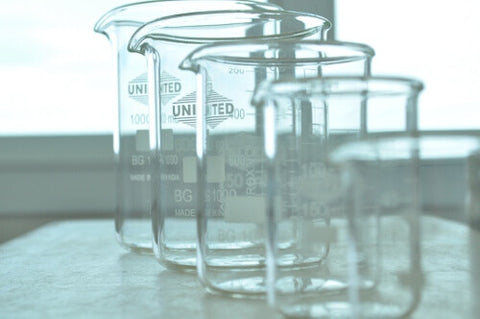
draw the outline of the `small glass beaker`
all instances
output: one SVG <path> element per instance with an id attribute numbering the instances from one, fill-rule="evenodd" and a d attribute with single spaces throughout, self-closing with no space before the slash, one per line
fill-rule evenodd
<path id="1" fill-rule="evenodd" d="M 168 267 L 186 269 L 194 269 L 196 262 L 197 231 L 196 222 L 196 186 L 197 182 L 196 145 L 195 137 L 198 129 L 196 115 L 200 107 L 197 102 L 197 89 L 194 75 L 178 68 L 181 61 L 193 50 L 203 44 L 231 40 L 260 39 L 266 42 L 287 38 L 298 40 L 309 37 L 323 39 L 330 26 L 329 21 L 317 15 L 288 11 L 232 11 L 227 10 L 202 13 L 183 14 L 157 20 L 146 24 L 133 35 L 129 45 L 130 50 L 143 54 L 147 60 L 151 89 L 150 134 L 150 146 L 155 155 L 152 171 L 156 175 L 152 180 L 153 194 L 152 210 L 154 241 L 154 251 L 159 262 Z M 248 105 L 232 104 L 235 87 L 231 88 L 230 92 L 220 92 L 213 83 L 212 92 L 216 92 L 215 111 L 211 113 L 209 121 L 217 126 L 234 116 L 239 116 L 247 111 Z M 210 177 L 214 179 L 222 178 L 219 173 Z M 263 76 L 258 74 L 259 80 Z"/>
<path id="2" fill-rule="evenodd" d="M 223 9 L 256 10 L 266 9 L 275 10 L 278 6 L 249 1 L 197 0 L 174 1 L 154 1 L 140 2 L 124 5 L 113 9 L 104 14 L 97 22 L 94 28 L 95 32 L 103 34 L 110 40 L 113 50 L 112 60 L 115 66 L 116 98 L 117 105 L 112 109 L 114 116 L 113 148 L 115 157 L 116 193 L 116 204 L 115 227 L 117 240 L 123 246 L 128 249 L 145 252 L 152 252 L 152 230 L 150 211 L 151 188 L 149 167 L 151 163 L 151 158 L 149 152 L 149 121 L 147 68 L 144 57 L 127 51 L 127 45 L 133 33 L 146 22 L 162 17 L 187 12 L 198 12 Z"/>
<path id="3" fill-rule="evenodd" d="M 369 73 L 373 50 L 366 45 L 355 43 L 316 41 L 284 41 L 274 42 L 244 41 L 240 43 L 223 43 L 204 46 L 193 52 L 184 61 L 181 66 L 197 72 L 198 86 L 197 105 L 202 105 L 197 110 L 197 151 L 199 172 L 198 177 L 198 226 L 199 238 L 198 271 L 200 279 L 208 291 L 236 296 L 260 295 L 265 294 L 265 208 L 266 164 L 263 153 L 262 132 L 265 116 L 251 104 L 252 94 L 264 79 L 289 79 L 293 81 L 309 76 L 322 76 L 326 74 L 347 73 L 363 76 Z M 303 118 L 296 118 L 294 114 L 286 112 L 281 116 L 283 123 L 303 122 L 304 128 L 312 121 L 314 114 L 303 114 Z M 284 267 L 295 267 L 302 264 L 319 262 L 322 256 L 306 260 L 297 259 L 292 255 L 284 259 Z M 289 247 L 295 235 L 291 225 L 282 225 L 282 246 Z M 221 122 L 216 120 L 216 114 L 219 109 L 229 110 L 230 114 Z M 224 104 L 219 104 L 218 96 L 226 96 L 229 100 Z M 307 108 L 311 101 L 304 101 L 303 107 Z M 288 161 L 295 160 L 292 156 Z M 295 161 L 288 164 L 295 165 Z"/>
<path id="4" fill-rule="evenodd" d="M 345 200 L 345 217 L 348 235 L 345 239 L 347 245 L 350 276 L 350 284 L 349 289 L 352 318 L 398 318 L 407 316 L 412 314 L 420 302 L 424 278 L 421 263 L 421 237 L 420 216 L 432 215 L 444 218 L 464 218 L 466 213 L 465 191 L 468 179 L 467 160 L 470 154 L 480 148 L 480 139 L 474 136 L 453 134 L 448 132 L 430 134 L 421 132 L 412 136 L 384 136 L 370 137 L 361 141 L 344 144 L 330 154 L 334 163 L 338 164 L 343 174 L 343 181 Z"/>
<path id="5" fill-rule="evenodd" d="M 408 79 L 381 77 L 330 76 L 292 81 L 276 81 L 266 82 L 258 89 L 253 98 L 257 111 L 262 114 L 264 123 L 263 128 L 264 150 L 266 158 L 266 208 L 267 249 L 268 257 L 267 270 L 269 302 L 289 316 L 321 317 L 341 316 L 348 312 L 349 270 L 347 260 L 348 223 L 343 212 L 341 177 L 336 167 L 329 164 L 328 155 L 334 147 L 343 143 L 383 131 L 407 132 L 411 108 L 416 109 L 417 97 L 423 86 L 420 82 Z M 291 261 L 299 267 L 285 267 L 286 262 Z M 374 255 L 368 257 L 367 262 L 373 262 Z"/>

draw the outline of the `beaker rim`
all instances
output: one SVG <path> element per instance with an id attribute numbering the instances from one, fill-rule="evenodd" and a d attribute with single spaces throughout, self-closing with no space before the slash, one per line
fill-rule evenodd
<path id="1" fill-rule="evenodd" d="M 191 12 L 173 15 L 157 19 L 145 24 L 136 31 L 131 38 L 128 47 L 130 51 L 143 53 L 143 43 L 148 40 L 189 44 L 206 44 L 214 42 L 253 40 L 254 39 L 269 41 L 277 39 L 296 39 L 303 38 L 317 34 L 322 38 L 326 37 L 326 33 L 331 27 L 331 22 L 327 19 L 321 16 L 311 13 L 288 10 L 217 10 L 206 12 Z M 309 26 L 288 32 L 273 33 L 265 35 L 258 35 L 246 36 L 242 33 L 239 37 L 234 34 L 227 36 L 217 36 L 212 32 L 212 28 L 222 25 L 227 25 L 232 26 L 244 24 L 248 24 L 247 18 L 280 21 L 290 19 L 304 19 L 300 22 L 311 24 Z M 228 19 L 221 23 L 217 22 L 213 23 L 207 20 L 215 18 L 219 19 L 227 16 Z M 195 30 L 206 33 L 200 35 L 196 35 L 191 32 Z M 199 20 L 206 24 L 199 25 Z M 186 20 L 190 23 L 186 25 Z"/>
<path id="2" fill-rule="evenodd" d="M 465 159 L 472 155 L 477 154 L 480 150 L 480 132 L 466 131 L 454 131 L 447 130 L 443 131 L 399 132 L 391 133 L 374 133 L 362 138 L 342 144 L 333 149 L 329 156 L 329 161 L 340 165 L 357 161 L 371 161 L 410 160 L 414 159 L 427 160 Z"/>
<path id="3" fill-rule="evenodd" d="M 348 62 L 358 60 L 370 60 L 374 57 L 375 53 L 374 49 L 368 45 L 362 43 L 328 40 L 304 40 L 280 39 L 276 41 L 250 40 L 234 41 L 230 41 L 208 44 L 200 47 L 190 53 L 180 64 L 179 69 L 196 70 L 198 66 L 198 60 L 211 61 L 230 65 L 253 66 L 259 65 L 277 67 L 284 65 L 287 66 L 293 63 L 297 66 L 302 65 L 314 64 L 318 66 L 328 64 Z M 267 54 L 269 51 L 278 52 L 274 50 L 281 50 L 292 55 L 290 56 L 284 56 L 280 57 Z M 304 54 L 297 55 L 296 52 Z"/>
<path id="4" fill-rule="evenodd" d="M 105 30 L 113 25 L 118 26 L 126 26 L 138 28 L 148 22 L 159 18 L 159 16 L 169 16 L 172 14 L 162 14 L 166 6 L 185 5 L 190 5 L 185 2 L 197 2 L 205 8 L 205 10 L 201 9 L 198 11 L 206 11 L 205 5 L 209 3 L 216 6 L 221 2 L 225 4 L 224 0 L 149 0 L 125 4 L 116 7 L 103 14 L 97 21 L 94 26 L 94 31 L 96 32 L 105 34 Z M 269 3 L 262 3 L 252 0 L 236 0 L 230 1 L 229 5 L 239 4 L 248 5 L 255 9 L 283 10 L 280 6 Z"/>
<path id="5" fill-rule="evenodd" d="M 298 97 L 321 96 L 325 97 L 336 96 L 359 96 L 366 98 L 376 96 L 388 96 L 403 95 L 416 96 L 423 90 L 424 86 L 423 82 L 415 78 L 392 75 L 367 75 L 363 76 L 353 75 L 340 75 L 336 76 L 310 77 L 299 79 L 275 80 L 265 81 L 260 84 L 255 91 L 252 98 L 252 104 L 260 106 L 267 100 L 276 97 Z"/>

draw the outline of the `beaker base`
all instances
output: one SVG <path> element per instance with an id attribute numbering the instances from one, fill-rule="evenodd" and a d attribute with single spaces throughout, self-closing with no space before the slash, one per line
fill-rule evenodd
<path id="1" fill-rule="evenodd" d="M 297 277 L 295 285 L 286 285 L 287 281 L 291 281 L 294 278 L 285 278 L 280 288 L 277 282 L 274 307 L 287 318 L 355 318 L 384 319 L 403 318 L 409 315 L 416 307 L 418 300 L 390 300 L 381 294 L 383 293 L 375 289 L 375 283 L 368 280 L 360 283 L 360 285 L 357 296 L 351 295 L 352 291 L 347 282 L 331 280 L 322 280 L 318 278 L 315 280 L 308 280 L 310 287 L 303 286 Z M 352 303 L 352 299 L 357 301 Z"/>
<path id="2" fill-rule="evenodd" d="M 159 263 L 166 268 L 171 270 L 189 272 L 196 271 L 196 249 L 172 249 L 164 247 L 162 250 L 157 247 L 155 249 L 155 255 Z"/>
<path id="3" fill-rule="evenodd" d="M 293 306 L 285 305 L 278 307 L 278 310 L 287 318 L 311 318 L 326 319 L 335 318 L 344 319 L 342 318 L 348 319 L 352 318 L 352 307 L 349 303 L 347 298 L 347 301 L 329 302 L 320 303 L 314 304 L 313 305 L 308 303 L 302 304 L 297 304 Z"/>
<path id="4" fill-rule="evenodd" d="M 218 295 L 224 295 L 235 298 L 253 298 L 255 299 L 264 298 L 266 293 L 266 284 L 264 275 L 259 275 L 255 276 L 250 276 L 247 278 L 236 278 L 228 280 L 221 280 L 211 279 L 204 285 L 207 292 Z"/>
<path id="5" fill-rule="evenodd" d="M 129 247 L 124 246 L 127 250 L 138 254 L 152 255 L 153 253 L 152 247 L 136 246 L 127 246 Z"/>
<path id="6" fill-rule="evenodd" d="M 130 252 L 141 254 L 152 255 L 153 253 L 153 249 L 151 241 L 145 242 L 128 242 L 117 237 L 117 241 L 121 247 Z"/>
<path id="7" fill-rule="evenodd" d="M 194 262 L 187 261 L 183 260 L 179 262 L 175 262 L 168 260 L 159 260 L 159 263 L 166 268 L 170 270 L 185 272 L 196 272 L 196 263 Z"/>

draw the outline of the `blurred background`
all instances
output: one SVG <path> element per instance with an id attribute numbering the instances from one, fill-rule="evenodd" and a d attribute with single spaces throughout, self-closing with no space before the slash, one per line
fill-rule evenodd
<path id="1" fill-rule="evenodd" d="M 114 7 L 131 2 L 119 0 L 99 0 L 92 2 L 56 0 L 3 0 L 0 4 L 0 206 L 0 242 L 5 241 L 47 222 L 54 220 L 77 218 L 112 218 L 114 210 L 113 193 L 112 131 L 116 102 L 110 44 L 103 36 L 93 32 L 93 26 L 100 16 Z M 419 102 L 419 125 L 422 130 L 480 130 L 480 120 L 476 112 L 480 105 L 480 44 L 477 33 L 480 28 L 480 2 L 473 0 L 442 1 L 424 0 L 383 1 L 379 0 L 271 0 L 287 9 L 314 12 L 334 21 L 334 27 L 329 35 L 330 39 L 367 43 L 377 51 L 373 64 L 373 74 L 391 74 L 414 77 L 422 80 L 426 85 Z"/>

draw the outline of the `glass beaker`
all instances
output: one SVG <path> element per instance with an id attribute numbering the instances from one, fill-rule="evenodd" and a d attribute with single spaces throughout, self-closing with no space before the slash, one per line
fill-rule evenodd
<path id="1" fill-rule="evenodd" d="M 252 94 L 262 80 L 271 79 L 297 80 L 309 76 L 321 76 L 326 74 L 345 73 L 360 75 L 368 75 L 374 51 L 366 45 L 355 43 L 316 41 L 309 40 L 297 41 L 244 41 L 240 43 L 223 43 L 204 46 L 193 52 L 180 66 L 197 72 L 197 151 L 199 172 L 198 179 L 198 224 L 199 238 L 198 271 L 200 279 L 208 291 L 236 296 L 264 294 L 266 290 L 265 281 L 265 208 L 266 164 L 263 154 L 262 130 L 264 123 L 264 115 L 256 111 L 251 102 Z M 296 259 L 293 255 L 285 255 L 283 267 L 292 267 L 319 262 L 324 256 L 307 260 Z M 282 225 L 282 245 L 287 249 L 296 235 L 291 225 Z M 221 109 L 226 110 L 231 114 L 220 122 L 216 112 Z M 307 122 L 312 120 L 312 114 L 304 114 L 303 120 L 305 129 Z M 282 114 L 283 121 L 291 120 L 292 114 Z M 228 97 L 221 105 L 218 96 Z"/>
<path id="2" fill-rule="evenodd" d="M 343 182 L 345 198 L 345 214 L 348 235 L 345 239 L 348 247 L 350 278 L 350 304 L 353 318 L 402 318 L 412 314 L 420 302 L 424 280 L 421 262 L 421 216 L 431 218 L 431 216 L 464 218 L 466 213 L 465 199 L 468 177 L 467 160 L 470 154 L 478 150 L 480 145 L 480 140 L 474 136 L 454 134 L 447 132 L 425 133 L 421 132 L 413 136 L 378 136 L 342 145 L 331 154 L 332 161 L 339 166 L 343 174 Z"/>
<path id="3" fill-rule="evenodd" d="M 128 52 L 127 45 L 133 33 L 146 22 L 162 17 L 187 12 L 199 12 L 224 9 L 253 10 L 267 9 L 276 10 L 278 6 L 249 1 L 197 0 L 174 1 L 155 1 L 141 2 L 124 5 L 110 10 L 99 19 L 94 28 L 95 32 L 103 34 L 110 40 L 113 50 L 112 56 L 116 72 L 115 76 L 117 96 L 116 105 L 113 110 L 114 118 L 113 147 L 115 159 L 116 191 L 116 205 L 115 226 L 117 241 L 126 248 L 137 251 L 152 252 L 152 229 L 150 213 L 151 188 L 149 167 L 151 163 L 151 157 L 149 153 L 149 136 L 148 132 L 150 119 L 149 112 L 147 69 L 144 56 Z M 173 91 L 176 87 L 176 83 L 172 82 Z"/>
<path id="4" fill-rule="evenodd" d="M 154 251 L 159 262 L 167 267 L 193 270 L 196 265 L 197 228 L 196 223 L 196 188 L 197 180 L 196 167 L 195 136 L 198 129 L 195 118 L 198 111 L 196 82 L 193 75 L 177 68 L 181 61 L 198 46 L 216 41 L 255 39 L 270 41 L 281 38 L 301 39 L 308 37 L 323 38 L 330 25 L 324 18 L 311 14 L 288 11 L 226 11 L 184 14 L 157 20 L 143 26 L 132 37 L 129 48 L 145 55 L 149 71 L 149 82 L 153 87 L 151 97 L 154 101 L 150 104 L 151 108 L 150 144 L 155 156 L 152 169 L 155 176 L 152 180 L 154 190 L 153 194 L 152 210 L 154 241 Z M 218 125 L 230 118 L 233 114 L 244 113 L 247 106 L 237 105 L 235 110 L 229 92 L 216 94 L 216 110 L 210 119 Z M 211 178 L 222 178 L 218 175 Z"/>
<path id="5" fill-rule="evenodd" d="M 256 91 L 253 100 L 264 121 L 263 131 L 266 172 L 266 188 L 267 270 L 269 302 L 285 314 L 291 316 L 319 317 L 342 316 L 348 305 L 349 272 L 347 261 L 347 221 L 343 212 L 341 177 L 336 168 L 328 163 L 328 155 L 332 148 L 349 140 L 384 131 L 407 132 L 407 114 L 411 114 L 410 108 L 416 108 L 417 96 L 422 88 L 422 84 L 414 80 L 395 78 L 340 76 L 294 80 L 281 80 L 266 82 Z M 299 267 L 284 267 L 287 260 L 293 260 Z"/>

